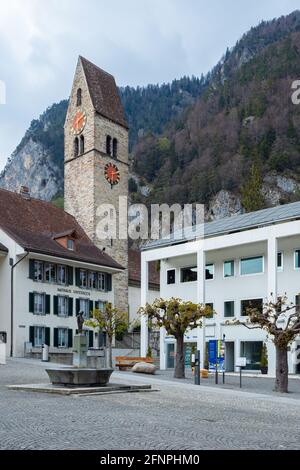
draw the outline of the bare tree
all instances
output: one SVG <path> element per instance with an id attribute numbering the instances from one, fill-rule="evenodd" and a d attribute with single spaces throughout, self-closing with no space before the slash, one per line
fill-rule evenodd
<path id="1" fill-rule="evenodd" d="M 180 299 L 172 298 L 169 300 L 157 299 L 151 304 L 145 304 L 147 305 L 139 310 L 140 314 L 147 316 L 150 324 L 154 325 L 160 328 L 164 327 L 167 333 L 175 337 L 177 344 L 174 377 L 177 378 L 185 378 L 184 344 L 184 335 L 188 328 L 192 329 L 197 327 L 202 326 L 201 320 L 202 318 L 211 314 L 211 308 L 190 302 L 185 302 Z"/>
<path id="2" fill-rule="evenodd" d="M 276 348 L 276 370 L 275 391 L 282 393 L 288 393 L 288 350 L 289 346 L 300 333 L 300 307 L 291 302 L 289 303 L 286 295 L 280 296 L 275 300 L 265 303 L 262 310 L 250 307 L 245 310 L 249 318 L 245 323 L 238 321 L 232 323 L 243 325 L 249 329 L 261 329 L 266 331 L 271 338 Z"/>

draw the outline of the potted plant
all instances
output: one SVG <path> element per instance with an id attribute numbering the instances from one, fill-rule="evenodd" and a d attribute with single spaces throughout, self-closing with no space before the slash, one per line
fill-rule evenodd
<path id="1" fill-rule="evenodd" d="M 267 347 L 265 343 L 264 342 L 262 347 L 261 354 L 261 358 L 260 363 L 261 373 L 263 374 L 267 374 L 268 372 L 268 358 Z"/>

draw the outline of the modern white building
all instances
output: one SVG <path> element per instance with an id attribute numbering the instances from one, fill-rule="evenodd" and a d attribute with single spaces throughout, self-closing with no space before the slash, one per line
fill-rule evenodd
<path id="1" fill-rule="evenodd" d="M 160 296 L 166 299 L 174 297 L 210 305 L 215 312 L 212 318 L 206 318 L 204 327 L 186 333 L 185 342 L 195 344 L 201 352 L 202 367 L 207 342 L 212 339 L 221 339 L 225 336 L 227 371 L 234 371 L 237 357 L 246 357 L 248 370 L 260 369 L 260 355 L 263 342 L 267 344 L 269 360 L 269 374 L 275 375 L 275 349 L 273 343 L 266 338 L 266 333 L 258 329 L 250 330 L 242 325 L 229 325 L 225 323 L 236 318 L 242 322 L 246 321 L 245 311 L 249 303 L 260 306 L 269 299 L 286 293 L 290 301 L 299 304 L 300 282 L 300 202 L 289 204 L 207 223 L 203 227 L 197 226 L 181 239 L 163 239 L 151 242 L 143 248 L 142 257 L 141 306 L 147 303 L 148 263 L 161 259 L 160 284 Z M 162 369 L 173 367 L 174 361 L 175 340 L 161 331 L 160 340 L 160 364 Z M 289 356 L 289 373 L 300 373 L 299 361 L 296 350 L 300 343 L 300 338 L 291 345 Z M 142 354 L 146 353 L 148 341 L 147 321 L 143 317 L 141 346 Z"/>

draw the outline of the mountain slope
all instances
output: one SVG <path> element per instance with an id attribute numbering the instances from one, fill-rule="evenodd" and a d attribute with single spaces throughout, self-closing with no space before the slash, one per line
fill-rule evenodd
<path id="1" fill-rule="evenodd" d="M 38 198 L 50 200 L 54 197 L 63 193 L 63 164 L 64 160 L 63 129 L 68 104 L 68 100 L 64 100 L 48 108 L 37 120 L 33 120 L 27 132 L 8 162 L 0 177 L 0 187 L 15 191 L 22 185 L 26 185 L 30 187 L 32 195 Z M 196 98 L 205 88 L 206 84 L 203 76 L 202 79 L 185 77 L 179 80 L 174 80 L 171 84 L 155 85 L 136 89 L 128 87 L 120 89 L 120 93 L 130 127 L 129 138 L 130 150 L 134 145 L 139 137 L 150 132 L 156 133 L 162 131 L 169 120 L 177 115 L 184 109 L 194 103 Z"/>

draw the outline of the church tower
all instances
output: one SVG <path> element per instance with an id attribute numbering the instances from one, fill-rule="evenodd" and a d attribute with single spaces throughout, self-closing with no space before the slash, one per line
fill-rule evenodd
<path id="1" fill-rule="evenodd" d="M 125 272 L 114 276 L 115 306 L 127 311 L 128 307 L 128 241 L 123 239 L 98 239 L 96 229 L 100 219 L 97 209 L 101 204 L 111 204 L 116 208 L 118 221 L 119 196 L 128 196 L 128 128 L 123 108 L 115 81 L 113 76 L 107 73 L 82 57 L 79 57 L 76 70 L 65 123 L 65 182 L 64 192 L 65 210 L 74 216 L 98 248 L 102 249 L 125 268 Z"/>

